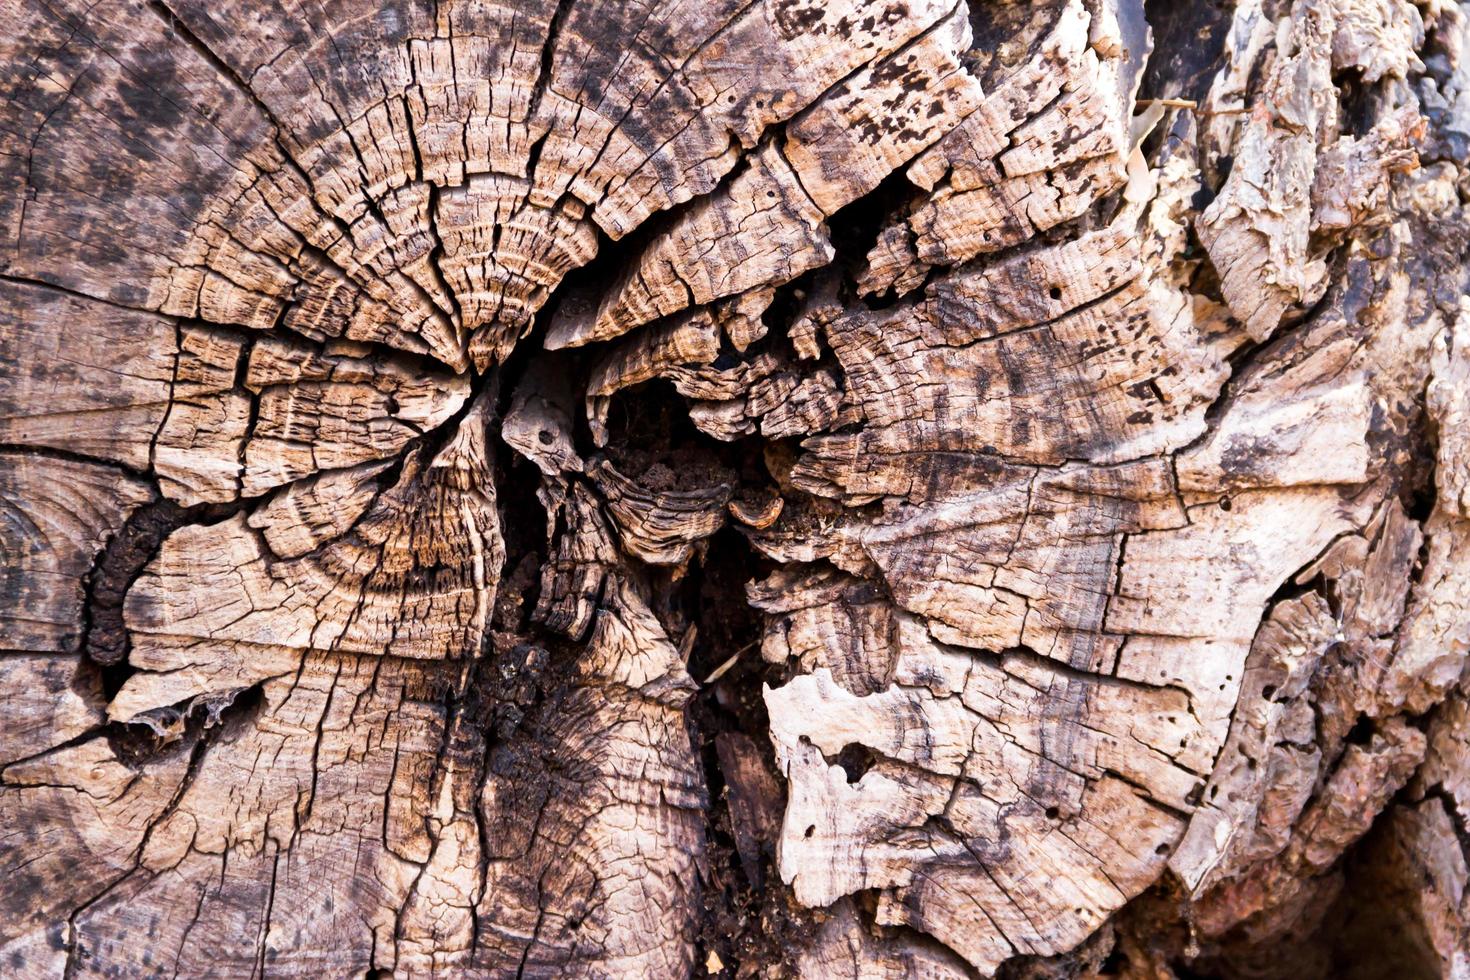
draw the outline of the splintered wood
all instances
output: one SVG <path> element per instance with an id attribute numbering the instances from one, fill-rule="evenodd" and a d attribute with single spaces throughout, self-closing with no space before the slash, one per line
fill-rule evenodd
<path id="1" fill-rule="evenodd" d="M 1470 223 L 1470 13 L 1453 0 L 1031 0 L 718 0 L 708 3 L 470 0 L 296 6 L 189 0 L 0 1 L 0 702 L 0 970 L 8 976 L 1174 977 L 1465 976 L 1470 967 Z"/>

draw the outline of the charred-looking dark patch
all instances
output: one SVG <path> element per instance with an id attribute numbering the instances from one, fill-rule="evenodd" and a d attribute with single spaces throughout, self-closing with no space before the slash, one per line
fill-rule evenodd
<path id="1" fill-rule="evenodd" d="M 789 38 L 804 33 L 809 33 L 824 21 L 825 15 L 823 7 L 819 4 L 810 3 L 805 0 L 776 0 L 774 18 L 776 24 L 782 33 Z"/>
<path id="2" fill-rule="evenodd" d="M 0 286 L 0 732 L 0 943 L 0 970 L 30 976 L 959 977 L 1451 974 L 1470 934 L 1463 910 L 1470 717 L 1462 691 L 1470 534 L 1464 145 L 1466 23 L 1454 3 L 824 0 L 700 4 L 384 2 L 364 11 L 158 0 L 93 9 L 9 0 L 0 81 Z"/>
<path id="3" fill-rule="evenodd" d="M 1057 21 L 1066 5 L 1065 0 L 1049 0 L 1040 3 L 1022 4 L 1000 3 L 975 3 L 969 5 L 969 19 L 973 34 L 973 45 L 970 53 L 982 84 L 991 89 L 997 88 L 1002 79 L 1025 61 L 1043 41 L 1047 34 L 1047 25 Z"/>
<path id="4" fill-rule="evenodd" d="M 1139 99 L 1172 98 L 1201 101 L 1215 76 L 1226 63 L 1225 42 L 1235 8 L 1234 0 L 1203 0 L 1187 3 L 1176 3 L 1169 0 L 1147 0 L 1145 6 L 1147 21 L 1153 35 L 1154 54 L 1150 59 L 1139 90 Z"/>

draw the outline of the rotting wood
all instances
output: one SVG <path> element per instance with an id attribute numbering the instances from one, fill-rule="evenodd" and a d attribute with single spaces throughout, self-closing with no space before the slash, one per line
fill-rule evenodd
<path id="1" fill-rule="evenodd" d="M 1164 977 L 1461 976 L 1470 966 L 1470 231 L 1470 11 L 1454 0 L 958 0 L 736 0 L 683 4 L 476 0 L 297 7 L 176 0 L 0 1 L 0 477 L 0 971 L 16 976 Z"/>

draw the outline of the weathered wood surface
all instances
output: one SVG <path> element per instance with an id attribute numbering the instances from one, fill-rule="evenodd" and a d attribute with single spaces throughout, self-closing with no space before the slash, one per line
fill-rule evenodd
<path id="1" fill-rule="evenodd" d="M 262 4 L 190 0 L 0 0 L 0 789 L 0 972 L 8 976 L 1464 977 L 1470 969 L 1470 353 L 1470 10 L 1453 0 L 735 0 Z"/>

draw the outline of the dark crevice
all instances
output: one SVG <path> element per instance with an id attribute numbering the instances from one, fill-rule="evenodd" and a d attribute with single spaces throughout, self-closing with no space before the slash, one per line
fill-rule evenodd
<path id="1" fill-rule="evenodd" d="M 141 765 L 153 758 L 166 747 L 182 739 L 187 742 L 196 739 L 199 746 L 216 738 L 218 733 L 241 731 L 250 725 L 264 707 L 264 680 L 246 688 L 197 696 L 179 704 L 154 709 L 126 723 L 111 722 L 102 730 L 120 761 L 126 764 Z"/>
<path id="2" fill-rule="evenodd" d="M 744 600 L 745 584 L 769 574 L 771 564 L 753 551 L 738 532 L 728 528 L 714 535 L 704 558 L 682 583 L 681 602 L 699 629 L 689 663 L 690 674 L 701 679 L 738 654 L 733 666 L 715 682 L 702 688 L 688 713 L 691 739 L 702 760 L 711 802 L 705 816 L 707 867 L 703 890 L 697 960 L 702 964 L 712 950 L 724 966 L 721 976 L 732 976 L 751 967 L 790 964 L 811 937 L 814 913 L 798 905 L 776 871 L 775 844 L 786 799 L 769 738 L 769 721 L 761 691 L 763 683 L 775 683 L 781 668 L 764 663 L 757 648 L 765 619 Z"/>
<path id="3" fill-rule="evenodd" d="M 16 275 L 7 271 L 10 266 L 0 266 L 0 281 L 19 286 L 49 290 L 87 302 L 103 304 L 125 312 L 142 316 L 163 316 L 155 310 L 146 307 L 130 305 L 117 300 L 101 296 L 95 296 L 70 287 L 43 279 Z"/>
<path id="4" fill-rule="evenodd" d="M 137 508 L 108 542 L 84 581 L 84 651 L 89 661 L 102 668 L 103 694 L 110 701 L 135 670 L 128 664 L 129 636 L 124 624 L 123 613 L 127 592 L 144 569 L 156 556 L 165 538 L 179 528 L 192 524 L 216 523 L 242 511 L 249 502 L 239 501 L 228 504 L 204 504 L 184 508 L 171 499 L 160 497 L 153 502 Z"/>
<path id="5" fill-rule="evenodd" d="M 866 265 L 867 255 L 877 242 L 884 227 L 896 220 L 905 218 L 911 207 L 927 197 L 908 177 L 903 167 L 888 174 L 872 192 L 842 208 L 828 220 L 829 238 L 835 254 L 827 267 L 839 270 L 849 284 Z"/>
<path id="6" fill-rule="evenodd" d="M 99 457 L 58 447 L 32 445 L 17 443 L 0 442 L 0 454 L 18 454 L 61 461 L 91 465 L 103 465 L 115 468 L 135 478 L 142 480 L 150 480 L 149 474 L 130 465 L 113 459 Z"/>

